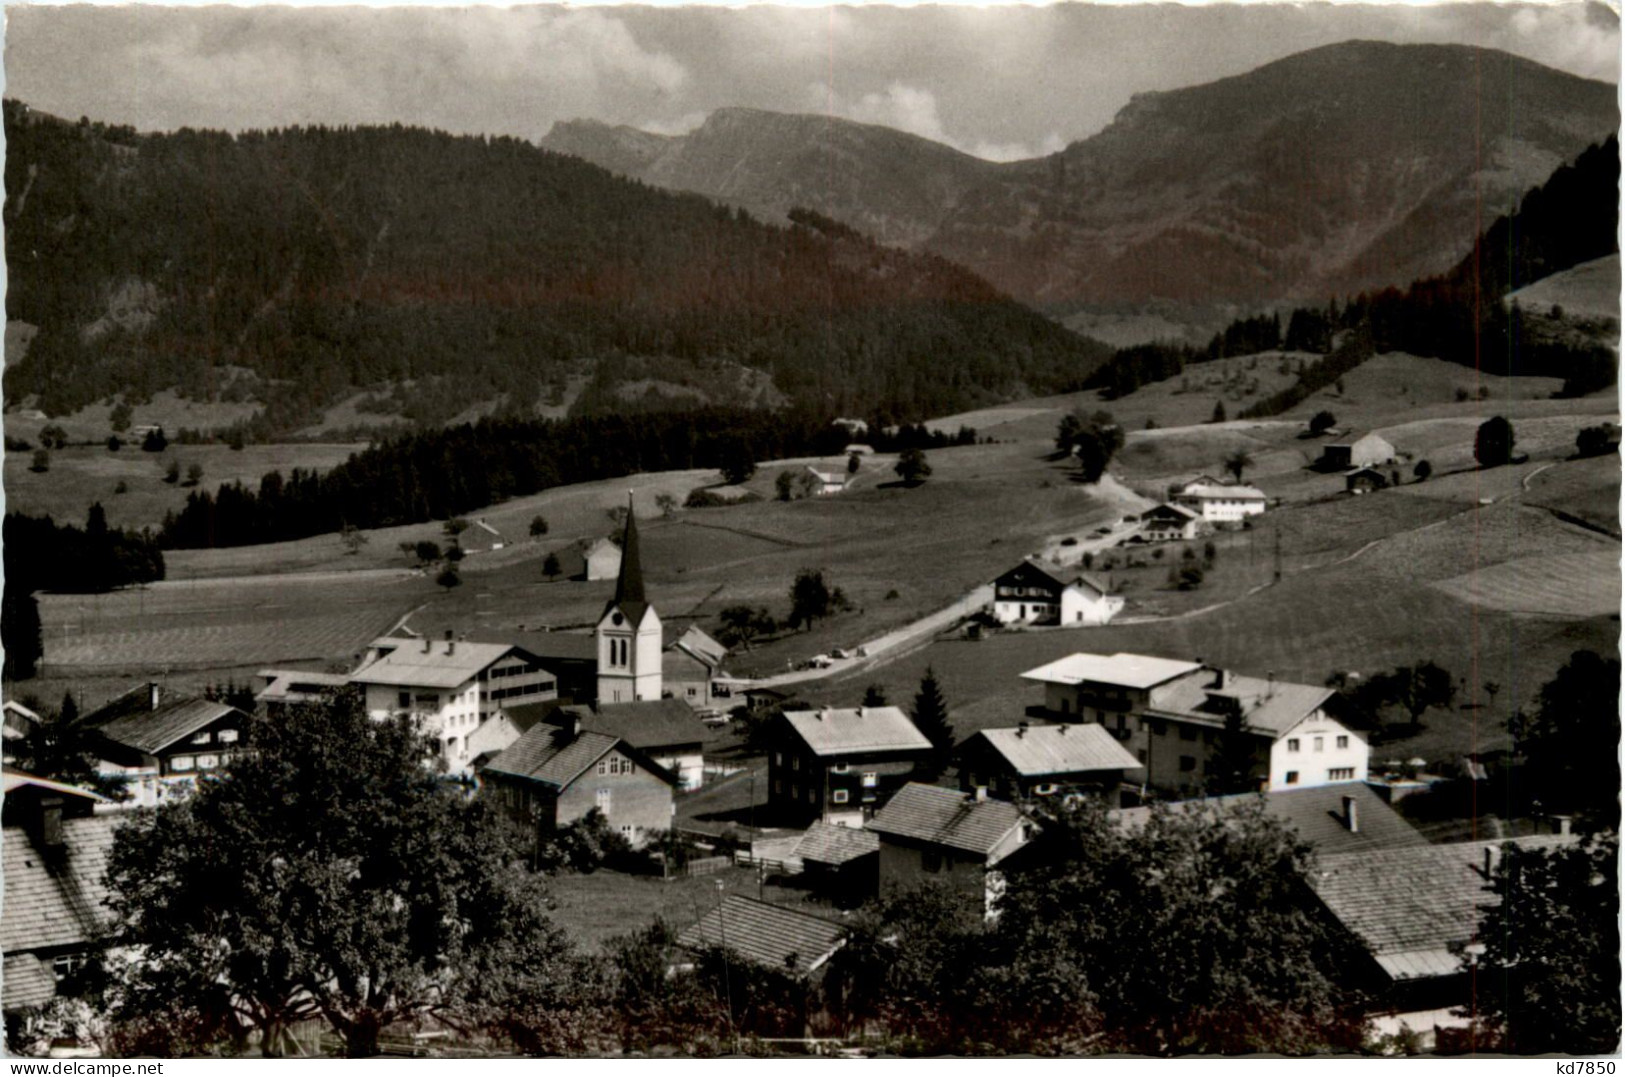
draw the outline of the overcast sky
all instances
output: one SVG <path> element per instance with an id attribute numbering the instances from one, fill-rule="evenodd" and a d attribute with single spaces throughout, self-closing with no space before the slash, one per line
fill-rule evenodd
<path id="1" fill-rule="evenodd" d="M 713 108 L 731 105 L 834 114 L 894 126 L 999 160 L 1044 153 L 1100 130 L 1134 93 L 1208 82 L 1308 48 L 1358 37 L 1404 42 L 1453 42 L 1500 48 L 1576 74 L 1618 82 L 1620 22 L 1615 10 L 1597 3 L 1442 5 L 1320 5 L 847 8 L 325 8 L 7 7 L 5 93 L 48 112 L 164 130 L 185 126 L 245 129 L 308 123 L 403 123 L 540 138 L 557 119 L 587 117 L 667 132 L 690 130 Z"/>

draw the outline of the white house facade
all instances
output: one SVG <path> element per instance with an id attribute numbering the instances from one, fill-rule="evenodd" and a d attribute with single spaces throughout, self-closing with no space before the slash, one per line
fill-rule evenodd
<path id="1" fill-rule="evenodd" d="M 1265 512 L 1267 505 L 1266 494 L 1253 486 L 1229 485 L 1190 484 L 1174 499 L 1174 503 L 1199 513 L 1203 519 L 1213 523 L 1234 523 Z"/>
<path id="2" fill-rule="evenodd" d="M 1268 787 L 1270 791 L 1319 786 L 1344 782 L 1364 782 L 1368 776 L 1370 747 L 1360 736 L 1317 709 L 1302 721 L 1278 735 L 1270 750 Z"/>

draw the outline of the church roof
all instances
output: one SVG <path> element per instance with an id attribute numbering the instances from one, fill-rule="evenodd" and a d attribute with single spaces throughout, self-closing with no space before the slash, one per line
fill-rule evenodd
<path id="1" fill-rule="evenodd" d="M 628 513 L 622 546 L 622 556 L 615 593 L 605 612 L 618 608 L 632 625 L 640 624 L 648 606 L 645 591 L 641 564 L 634 506 L 629 494 Z"/>

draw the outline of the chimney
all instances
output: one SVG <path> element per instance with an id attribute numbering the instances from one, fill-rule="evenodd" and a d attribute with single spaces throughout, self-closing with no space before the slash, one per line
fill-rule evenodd
<path id="1" fill-rule="evenodd" d="M 423 639 L 423 654 L 429 654 L 432 646 L 432 640 L 426 635 Z"/>
<path id="2" fill-rule="evenodd" d="M 1067 732 L 1068 726 L 1065 724 L 1061 724 L 1058 731 L 1059 735 L 1063 735 Z"/>
<path id="3" fill-rule="evenodd" d="M 1343 821 L 1349 833 L 1357 833 L 1359 828 L 1357 802 L 1354 796 L 1344 795 L 1342 799 L 1343 813 Z"/>
<path id="4" fill-rule="evenodd" d="M 149 706 L 149 710 L 156 711 L 160 705 L 161 693 L 160 685 L 156 682 L 148 682 Z"/>
<path id="5" fill-rule="evenodd" d="M 1025 734 L 1028 728 L 1028 722 L 1022 721 L 1018 724 L 1017 735 L 1019 737 L 1024 737 Z"/>
<path id="6" fill-rule="evenodd" d="M 858 708 L 856 708 L 856 715 L 860 720 L 866 718 L 866 707 L 860 704 Z"/>
<path id="7" fill-rule="evenodd" d="M 1495 846 L 1492 844 L 1487 844 L 1484 848 L 1483 864 L 1482 871 L 1484 878 L 1487 880 L 1491 879 L 1493 870 L 1495 853 Z"/>
<path id="8" fill-rule="evenodd" d="M 1571 834 L 1572 820 L 1572 816 L 1566 815 L 1554 815 L 1552 818 L 1553 830 L 1555 834 L 1562 836 L 1567 836 Z"/>
<path id="9" fill-rule="evenodd" d="M 1268 685 L 1267 695 L 1272 697 L 1275 683 L 1275 671 L 1270 669 L 1267 673 Z"/>
<path id="10" fill-rule="evenodd" d="M 454 634 L 451 629 L 447 629 L 444 634 L 446 645 L 446 653 L 448 656 L 454 654 L 455 644 Z"/>
<path id="11" fill-rule="evenodd" d="M 983 785 L 977 785 L 973 789 L 969 798 L 970 803 L 982 803 L 986 801 L 988 793 L 987 786 Z"/>
<path id="12" fill-rule="evenodd" d="M 38 844 L 43 849 L 60 849 L 63 844 L 62 819 L 64 799 L 59 795 L 47 795 L 39 798 L 39 827 Z"/>

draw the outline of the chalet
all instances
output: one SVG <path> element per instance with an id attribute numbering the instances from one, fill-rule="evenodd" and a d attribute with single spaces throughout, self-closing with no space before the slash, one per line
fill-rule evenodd
<path id="1" fill-rule="evenodd" d="M 871 830 L 825 824 L 817 824 L 808 829 L 794 849 L 794 858 L 802 862 L 805 877 L 810 886 L 841 906 L 853 907 L 878 891 L 879 836 Z"/>
<path id="2" fill-rule="evenodd" d="M 1496 865 L 1507 844 L 1527 849 L 1549 849 L 1576 840 L 1568 836 L 1547 836 L 1375 849 L 1321 856 L 1309 883 L 1327 915 L 1365 955 L 1360 986 L 1375 1000 L 1371 1015 L 1376 1033 L 1391 1034 L 1407 1030 L 1420 1035 L 1424 1047 L 1431 1047 L 1439 1031 L 1467 1027 L 1476 989 L 1470 962 L 1485 911 L 1499 900 L 1490 885 Z"/>
<path id="3" fill-rule="evenodd" d="M 1014 804 L 987 798 L 982 790 L 966 793 L 932 785 L 908 783 L 867 824 L 880 838 L 879 881 L 882 892 L 927 881 L 937 881 L 978 894 L 990 915 L 1003 888 L 997 865 L 1031 839 L 1036 829 Z"/>
<path id="4" fill-rule="evenodd" d="M 569 706 L 561 708 L 541 720 L 557 726 L 576 722 L 582 730 L 612 735 L 644 755 L 677 778 L 680 789 L 695 789 L 704 782 L 704 745 L 711 733 L 687 703 L 676 699 L 657 699 L 627 703 L 602 703 L 592 706 Z"/>
<path id="5" fill-rule="evenodd" d="M 1356 468 L 1386 465 L 1396 462 L 1397 456 L 1394 445 L 1375 434 L 1369 434 L 1354 440 L 1346 440 L 1325 445 L 1316 466 L 1327 471 L 1345 471 Z"/>
<path id="6" fill-rule="evenodd" d="M 1386 488 L 1389 484 L 1389 477 L 1375 467 L 1361 467 L 1346 473 L 1344 477 L 1346 489 L 1349 493 L 1359 495 L 1373 492 Z"/>
<path id="7" fill-rule="evenodd" d="M 1124 780 L 1140 781 L 1142 765 L 1103 725 L 1091 723 L 1031 726 L 1024 722 L 1019 727 L 982 730 L 963 742 L 956 751 L 962 791 L 970 792 L 982 786 L 999 799 L 1010 801 L 1080 793 L 1105 796 L 1111 806 L 1118 806 Z"/>
<path id="8" fill-rule="evenodd" d="M 1212 528 L 1200 512 L 1183 506 L 1164 502 L 1141 513 L 1138 534 L 1143 540 L 1150 542 L 1177 541 L 1188 541 L 1211 532 Z"/>
<path id="9" fill-rule="evenodd" d="M 228 765 L 233 754 L 241 750 L 251 717 L 228 703 L 192 698 L 163 701 L 159 685 L 150 684 L 87 717 L 86 723 L 93 726 L 97 771 L 110 778 L 122 778 L 131 797 L 120 804 L 127 807 L 153 807 L 175 797 L 191 794 L 198 777 Z"/>
<path id="10" fill-rule="evenodd" d="M 96 815 L 93 810 L 106 799 L 87 790 L 7 769 L 3 775 L 3 835 L 0 839 L 0 854 L 3 858 L 4 917 L 0 917 L 0 947 L 3 951 L 3 967 L 0 971 L 0 1006 L 8 1019 L 51 1001 L 57 994 L 75 991 L 75 977 L 101 945 L 112 918 L 104 877 L 119 815 Z"/>
<path id="11" fill-rule="evenodd" d="M 467 772 L 471 762 L 467 739 L 484 720 L 505 706 L 557 698 L 557 678 L 538 657 L 517 646 L 454 640 L 449 632 L 443 642 L 386 637 L 374 641 L 361 667 L 348 678 L 363 690 L 367 712 L 377 718 L 398 714 L 412 714 L 441 747 L 441 757 L 451 772 Z"/>
<path id="12" fill-rule="evenodd" d="M 808 488 L 817 496 L 839 494 L 846 488 L 848 477 L 845 472 L 820 470 L 809 466 L 805 470 L 808 480 Z"/>
<path id="13" fill-rule="evenodd" d="M 728 654 L 728 648 L 694 625 L 686 630 L 682 636 L 665 647 L 662 658 L 663 694 L 667 692 L 698 710 L 710 709 L 718 696 L 717 679 L 724 676 L 723 664 Z"/>
<path id="14" fill-rule="evenodd" d="M 1388 805 L 1374 790 L 1364 783 L 1341 783 L 1316 787 L 1273 790 L 1262 795 L 1253 793 L 1166 803 L 1159 810 L 1178 812 L 1213 806 L 1223 810 L 1259 803 L 1267 814 L 1284 824 L 1303 842 L 1323 856 L 1364 851 L 1428 846 L 1428 839 Z M 1152 808 L 1135 806 L 1112 814 L 1115 822 L 1126 830 L 1140 829 L 1149 821 Z"/>
<path id="15" fill-rule="evenodd" d="M 490 796 L 500 808 L 519 820 L 533 823 L 544 833 L 573 823 L 596 810 L 634 845 L 641 846 L 671 828 L 674 811 L 673 788 L 677 781 L 672 774 L 611 734 L 583 731 L 573 721 L 561 727 L 541 722 L 486 764 L 479 774 L 484 795 Z"/>
<path id="16" fill-rule="evenodd" d="M 781 817 L 798 820 L 821 820 L 842 825 L 860 826 L 929 756 L 933 746 L 902 710 L 894 706 L 783 712 L 769 727 L 769 802 Z"/>
<path id="17" fill-rule="evenodd" d="M 1110 587 L 1095 577 L 1083 573 L 1053 569 L 1031 560 L 1025 560 L 994 580 L 994 616 L 1003 624 L 1099 625 L 1108 623 L 1124 606 L 1124 598 L 1110 594 Z"/>
<path id="18" fill-rule="evenodd" d="M 583 578 L 588 581 L 606 580 L 616 578 L 621 570 L 622 550 L 605 537 L 596 541 L 586 548 L 582 556 L 584 564 Z"/>
<path id="19" fill-rule="evenodd" d="M 1248 517 L 1264 513 L 1267 506 L 1266 494 L 1253 486 L 1203 483 L 1192 483 L 1187 485 L 1172 499 L 1174 504 L 1187 508 L 1197 513 L 1210 523 L 1238 523 Z"/>
<path id="20" fill-rule="evenodd" d="M 255 701 L 263 707 L 267 716 L 274 719 L 280 717 L 288 707 L 320 702 L 350 683 L 349 675 L 310 671 L 263 669 L 256 674 L 265 684 L 255 696 Z"/>
<path id="21" fill-rule="evenodd" d="M 1148 787 L 1183 797 L 1202 792 L 1218 765 L 1221 745 L 1231 729 L 1248 738 L 1254 760 L 1253 772 L 1261 790 L 1364 781 L 1368 775 L 1369 747 L 1362 738 L 1324 712 L 1324 703 L 1335 693 L 1332 689 L 1235 674 L 1194 662 L 1120 653 L 1113 655 L 1074 654 L 1022 675 L 1045 685 L 1045 711 L 1054 719 L 1098 722 L 1128 747 L 1145 769 L 1143 780 Z"/>

